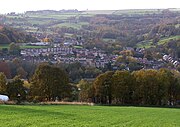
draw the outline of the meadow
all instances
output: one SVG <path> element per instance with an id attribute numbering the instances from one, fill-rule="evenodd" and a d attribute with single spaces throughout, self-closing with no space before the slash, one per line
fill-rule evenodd
<path id="1" fill-rule="evenodd" d="M 124 126 L 131 127 L 180 127 L 180 109 L 168 108 L 159 108 L 137 107 L 127 107 L 119 106 L 121 107 L 111 106 L 92 106 L 70 105 L 15 105 L 0 105 L 0 126 L 3 127 L 126 127 Z"/>
<path id="2" fill-rule="evenodd" d="M 20 48 L 23 49 L 32 49 L 43 48 L 47 48 L 49 46 L 37 46 L 25 45 L 21 45 Z M 9 44 L 0 44 L 0 49 L 7 48 L 9 48 Z"/>
<path id="3" fill-rule="evenodd" d="M 177 36 L 173 36 L 162 38 L 156 43 L 158 44 L 153 44 L 152 39 L 150 40 L 144 41 L 137 43 L 136 47 L 141 48 L 148 48 L 155 47 L 157 45 L 162 45 L 170 41 L 171 40 L 176 40 L 180 39 L 180 37 L 178 34 Z"/>

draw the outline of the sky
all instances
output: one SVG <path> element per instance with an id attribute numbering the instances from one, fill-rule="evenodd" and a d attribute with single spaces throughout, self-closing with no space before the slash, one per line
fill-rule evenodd
<path id="1" fill-rule="evenodd" d="M 180 0 L 0 0 L 0 13 L 2 14 L 12 12 L 22 13 L 22 12 L 34 10 L 56 10 L 67 9 L 90 10 L 113 10 L 132 9 L 143 9 L 170 8 L 180 8 Z"/>

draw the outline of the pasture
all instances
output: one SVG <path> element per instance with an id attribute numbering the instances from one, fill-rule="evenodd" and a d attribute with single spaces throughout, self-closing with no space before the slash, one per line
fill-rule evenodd
<path id="1" fill-rule="evenodd" d="M 20 48 L 23 49 L 32 49 L 43 48 L 47 48 L 49 46 L 35 46 L 31 45 L 33 46 L 29 45 L 20 45 Z M 7 48 L 8 49 L 9 48 L 9 44 L 0 44 L 0 49 Z"/>
<path id="2" fill-rule="evenodd" d="M 131 127 L 180 127 L 180 109 L 166 108 L 159 108 L 137 107 L 133 107 L 99 106 L 88 106 L 66 105 L 32 105 L 34 106 L 26 105 L 0 105 L 0 126 L 5 127 L 126 127 L 124 126 Z"/>
<path id="3" fill-rule="evenodd" d="M 0 49 L 7 48 L 9 48 L 9 44 L 0 44 Z"/>
<path id="4" fill-rule="evenodd" d="M 162 38 L 156 43 L 158 44 L 153 44 L 152 40 L 153 41 L 152 39 L 150 40 L 140 42 L 136 44 L 136 47 L 141 48 L 148 48 L 155 47 L 157 45 L 162 45 L 170 41 L 171 40 L 176 40 L 180 39 L 180 36 L 178 35 L 176 36 L 174 36 Z"/>

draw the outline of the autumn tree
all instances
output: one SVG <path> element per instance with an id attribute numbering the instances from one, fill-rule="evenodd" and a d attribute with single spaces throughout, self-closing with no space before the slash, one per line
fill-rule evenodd
<path id="1" fill-rule="evenodd" d="M 125 103 L 132 103 L 133 86 L 133 80 L 130 72 L 126 71 L 116 71 L 112 77 L 112 83 L 113 81 L 112 88 L 112 94 L 115 102 L 118 103 L 124 104 Z"/>
<path id="2" fill-rule="evenodd" d="M 5 94 L 6 92 L 7 87 L 6 82 L 6 75 L 5 77 L 4 73 L 0 72 L 0 94 Z"/>
<path id="3" fill-rule="evenodd" d="M 155 70 L 140 70 L 138 71 L 137 71 L 133 73 L 135 80 L 135 95 L 136 101 L 141 104 L 145 104 L 146 106 L 146 104 L 155 105 L 157 103 L 158 85 L 157 76 L 158 78 L 157 71 Z"/>
<path id="4" fill-rule="evenodd" d="M 112 77 L 114 73 L 115 72 L 109 71 L 105 73 L 98 76 L 95 80 L 93 84 L 93 85 L 95 92 L 95 99 L 96 97 L 95 102 L 98 103 L 107 104 L 111 104 L 112 102 Z"/>
<path id="5" fill-rule="evenodd" d="M 18 67 L 20 68 L 17 68 L 17 76 L 18 74 L 21 78 L 26 79 L 27 77 L 26 78 L 27 74 L 27 73 L 22 67 Z"/>
<path id="6" fill-rule="evenodd" d="M 11 78 L 11 71 L 9 65 L 6 63 L 8 62 L 0 61 L 0 72 L 3 72 L 6 76 L 7 78 Z"/>
<path id="7" fill-rule="evenodd" d="M 58 97 L 61 100 L 68 96 L 69 93 L 70 95 L 70 86 L 68 85 L 69 79 L 67 75 L 64 71 L 57 67 L 51 66 L 46 64 L 42 64 L 38 66 L 31 80 L 31 82 L 30 95 L 34 97 L 33 98 L 39 97 L 43 99 L 44 100 L 49 100 L 47 101 L 54 100 Z"/>
<path id="8" fill-rule="evenodd" d="M 170 105 L 174 105 L 176 101 L 178 98 L 177 98 L 180 94 L 180 81 L 179 83 L 180 74 L 177 72 L 171 70 L 165 69 L 160 70 L 163 72 L 166 77 L 165 77 L 166 79 L 164 83 L 168 84 L 167 85 L 167 99 Z"/>
<path id="9" fill-rule="evenodd" d="M 93 90 L 92 83 L 91 83 L 86 80 L 83 80 L 83 79 L 78 83 L 77 87 L 78 85 L 79 93 L 79 101 L 88 102 L 94 101 L 93 100 L 93 98 L 94 94 L 93 96 L 94 91 Z"/>

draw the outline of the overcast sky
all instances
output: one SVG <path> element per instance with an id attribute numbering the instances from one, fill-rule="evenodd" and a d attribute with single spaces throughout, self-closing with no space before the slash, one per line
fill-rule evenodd
<path id="1" fill-rule="evenodd" d="M 129 9 L 145 9 L 164 8 L 180 8 L 180 0 L 0 0 L 0 13 L 17 12 L 23 12 L 31 10 L 42 10 L 46 9 L 55 10 L 67 9 L 90 10 L 110 10 Z"/>

